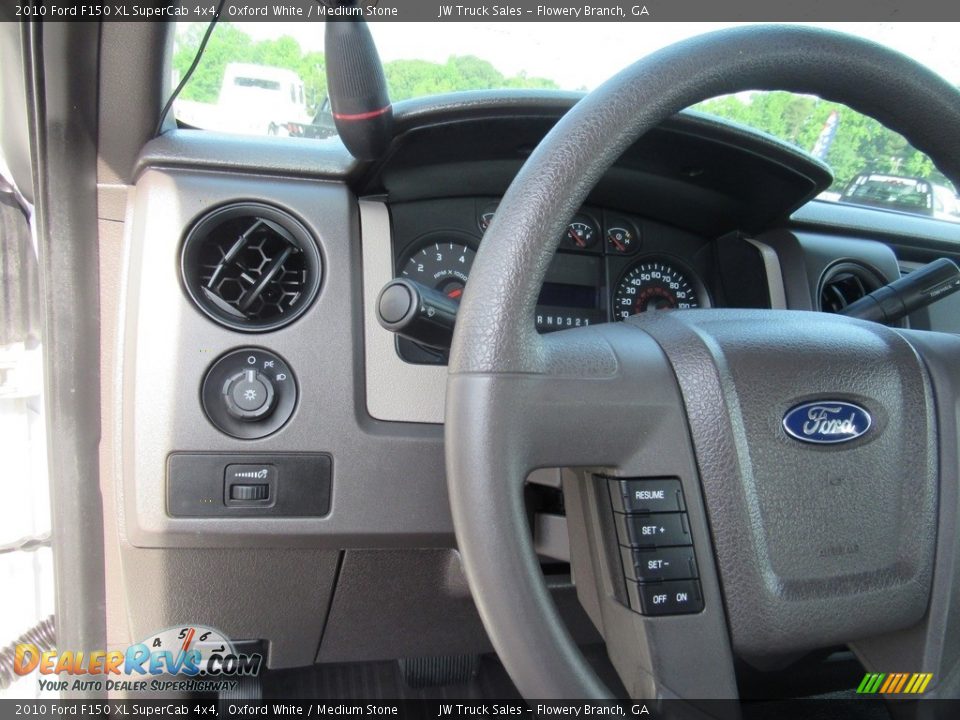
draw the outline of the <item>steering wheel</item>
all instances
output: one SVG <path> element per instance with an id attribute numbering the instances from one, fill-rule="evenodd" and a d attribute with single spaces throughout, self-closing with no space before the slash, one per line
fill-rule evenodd
<path id="1" fill-rule="evenodd" d="M 628 321 L 538 335 L 532 322 L 538 293 L 564 227 L 600 177 L 634 141 L 674 113 L 706 98 L 745 90 L 784 89 L 840 101 L 897 129 L 956 183 L 960 178 L 960 93 L 936 75 L 894 51 L 843 34 L 786 26 L 756 26 L 712 33 L 659 51 L 623 71 L 578 103 L 547 135 L 509 187 L 479 249 L 458 317 L 449 364 L 445 429 L 447 477 L 456 536 L 472 594 L 493 645 L 522 695 L 532 698 L 604 698 L 610 696 L 566 631 L 542 578 L 523 504 L 523 481 L 534 468 L 561 467 L 578 597 L 606 640 L 608 655 L 632 698 L 736 698 L 733 655 L 759 659 L 849 643 L 869 670 L 933 672 L 926 695 L 958 695 L 958 516 L 958 404 L 960 400 L 960 336 L 907 331 L 820 313 L 782 311 L 704 310 L 642 314 Z M 647 532 L 683 532 L 692 544 L 696 571 L 657 586 L 635 583 L 631 544 Z M 846 443 L 801 442 L 785 431 L 785 418 L 806 403 L 804 420 L 849 421 Z M 672 516 L 628 514 L 631 509 L 672 510 Z"/>

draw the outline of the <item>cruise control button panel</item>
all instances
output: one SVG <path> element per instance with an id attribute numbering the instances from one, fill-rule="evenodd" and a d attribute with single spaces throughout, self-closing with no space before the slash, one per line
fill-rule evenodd
<path id="1" fill-rule="evenodd" d="M 608 478 L 607 482 L 630 608 L 644 615 L 657 616 L 696 613 L 703 610 L 704 605 L 692 535 L 681 483 L 678 478 Z"/>

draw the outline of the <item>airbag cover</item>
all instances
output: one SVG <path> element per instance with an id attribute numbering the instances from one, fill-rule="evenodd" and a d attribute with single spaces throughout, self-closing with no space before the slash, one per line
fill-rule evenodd
<path id="1" fill-rule="evenodd" d="M 929 595 L 936 530 L 937 464 L 933 404 L 924 366 L 904 337 L 886 327 L 815 313 L 755 311 L 686 311 L 648 314 L 633 321 L 659 341 L 673 364 L 686 404 L 735 647 L 742 653 L 755 655 L 810 648 L 887 632 L 914 624 L 925 612 Z M 787 433 L 784 420 L 797 405 L 816 401 L 848 403 L 869 413 L 871 426 L 861 435 L 839 443 L 804 443 Z"/>

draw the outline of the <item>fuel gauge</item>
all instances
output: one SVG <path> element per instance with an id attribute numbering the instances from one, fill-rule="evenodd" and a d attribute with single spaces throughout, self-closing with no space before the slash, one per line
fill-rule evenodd
<path id="1" fill-rule="evenodd" d="M 576 214 L 568 226 L 565 232 L 562 244 L 564 247 L 583 250 L 593 247 L 597 242 L 599 234 L 596 224 L 590 217 L 582 214 Z"/>

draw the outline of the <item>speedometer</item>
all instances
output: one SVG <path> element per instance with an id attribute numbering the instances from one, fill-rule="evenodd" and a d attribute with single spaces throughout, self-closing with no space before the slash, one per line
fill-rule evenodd
<path id="1" fill-rule="evenodd" d="M 623 320 L 633 315 L 650 310 L 677 309 L 688 309 L 701 307 L 702 300 L 692 280 L 671 264 L 659 261 L 645 261 L 632 266 L 623 276 L 617 286 L 614 297 L 614 319 Z"/>

